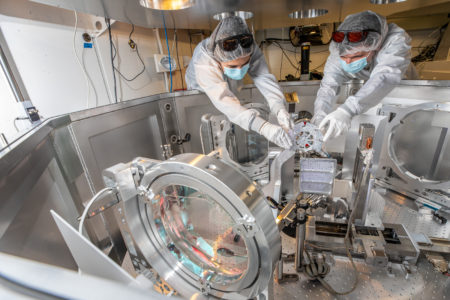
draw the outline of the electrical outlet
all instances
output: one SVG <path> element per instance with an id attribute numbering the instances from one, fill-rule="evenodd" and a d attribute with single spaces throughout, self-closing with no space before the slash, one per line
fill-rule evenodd
<path id="1" fill-rule="evenodd" d="M 160 73 L 163 72 L 169 72 L 169 57 L 166 55 L 159 54 L 155 54 L 154 56 L 156 69 L 156 72 Z M 178 66 L 176 57 L 171 56 L 170 59 L 171 64 L 172 68 L 172 71 L 179 70 L 179 66 Z M 182 66 L 182 57 L 180 57 L 180 63 Z"/>

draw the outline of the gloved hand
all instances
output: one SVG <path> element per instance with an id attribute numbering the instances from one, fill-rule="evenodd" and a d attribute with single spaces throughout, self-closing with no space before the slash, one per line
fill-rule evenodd
<path id="1" fill-rule="evenodd" d="M 322 121 L 327 115 L 324 111 L 320 111 L 316 113 L 315 113 L 313 117 L 310 122 L 311 123 L 317 126 L 319 126 L 319 125 Z"/>
<path id="2" fill-rule="evenodd" d="M 279 110 L 277 114 L 277 118 L 279 125 L 285 129 L 286 130 L 292 129 L 294 125 L 294 123 L 289 114 L 286 110 L 282 108 L 282 109 Z"/>
<path id="3" fill-rule="evenodd" d="M 292 141 L 291 139 L 285 130 L 280 126 L 275 125 L 268 122 L 267 122 L 262 125 L 262 126 L 259 131 L 259 133 L 265 137 L 268 140 L 276 144 L 281 147 L 286 149 L 290 149 L 292 146 Z"/>
<path id="4" fill-rule="evenodd" d="M 338 136 L 347 132 L 351 124 L 351 116 L 348 112 L 341 108 L 337 108 L 335 111 L 327 115 L 320 123 L 319 128 L 323 133 L 326 127 L 328 127 L 324 136 L 324 142 L 330 139 Z"/>

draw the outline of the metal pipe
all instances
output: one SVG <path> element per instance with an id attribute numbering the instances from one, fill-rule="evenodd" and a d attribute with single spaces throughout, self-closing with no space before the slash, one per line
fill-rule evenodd
<path id="1" fill-rule="evenodd" d="M 0 63 L 3 70 L 6 78 L 10 86 L 15 98 L 17 102 L 24 102 L 25 100 L 18 84 L 14 76 L 11 68 L 8 62 L 5 54 L 0 44 Z"/>
<path id="2" fill-rule="evenodd" d="M 306 211 L 304 208 L 299 208 L 297 211 L 297 217 L 298 223 L 296 229 L 296 252 L 294 264 L 297 271 L 302 271 L 302 259 L 304 247 L 304 243 L 306 230 L 306 222 L 307 218 Z"/>
<path id="3" fill-rule="evenodd" d="M 278 262 L 276 275 L 277 281 L 278 283 L 282 281 L 283 277 L 283 260 L 281 257 L 280 260 Z"/>
<path id="4" fill-rule="evenodd" d="M 304 244 L 306 228 L 306 223 L 302 223 L 304 224 L 298 224 L 296 228 L 296 248 L 295 263 L 295 267 L 297 271 L 302 271 L 302 263 Z"/>

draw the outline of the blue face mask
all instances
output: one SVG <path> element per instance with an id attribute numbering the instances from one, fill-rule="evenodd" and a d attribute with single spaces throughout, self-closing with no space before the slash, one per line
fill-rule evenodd
<path id="1" fill-rule="evenodd" d="M 228 77 L 234 80 L 242 80 L 247 72 L 249 68 L 249 64 L 248 63 L 239 69 L 237 68 L 230 68 L 224 67 L 224 74 Z"/>
<path id="2" fill-rule="evenodd" d="M 366 67 L 368 63 L 367 61 L 367 57 L 363 57 L 363 58 L 352 62 L 348 64 L 343 60 L 341 59 L 340 61 L 341 65 L 344 70 L 345 71 L 349 73 L 357 73 Z"/>

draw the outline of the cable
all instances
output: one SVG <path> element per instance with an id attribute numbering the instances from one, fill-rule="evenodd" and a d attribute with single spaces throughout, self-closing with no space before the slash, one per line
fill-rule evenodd
<path id="1" fill-rule="evenodd" d="M 281 54 L 280 65 L 279 80 L 280 81 L 282 81 L 282 69 L 283 63 L 284 53 L 283 50 Z"/>
<path id="2" fill-rule="evenodd" d="M 184 83 L 184 81 L 182 69 L 180 63 L 178 49 L 178 38 L 177 33 L 175 28 L 176 44 L 176 48 L 177 62 L 180 69 L 180 76 L 182 88 L 182 90 L 185 90 Z"/>
<path id="3" fill-rule="evenodd" d="M 298 59 L 297 54 L 297 47 L 295 47 L 294 50 L 295 61 L 299 61 L 300 63 L 301 59 Z M 300 75 L 300 69 L 298 68 L 295 73 L 294 76 L 295 78 L 297 75 L 298 72 L 300 77 L 301 73 Z"/>
<path id="4" fill-rule="evenodd" d="M 350 232 L 352 216 L 351 216 L 348 224 L 347 229 L 346 235 L 344 239 L 346 252 L 349 259 L 352 265 L 354 272 L 355 276 L 355 280 L 350 290 L 343 292 L 338 292 L 326 282 L 323 278 L 328 274 L 330 270 L 329 266 L 325 263 L 319 264 L 312 259 L 307 251 L 305 250 L 306 255 L 309 260 L 309 264 L 306 264 L 305 268 L 305 272 L 311 279 L 315 279 L 319 280 L 326 290 L 335 295 L 346 295 L 352 293 L 356 289 L 358 282 L 358 274 L 359 274 L 349 249 L 350 248 L 349 239 L 349 232 Z"/>
<path id="5" fill-rule="evenodd" d="M 191 58 L 193 55 L 192 42 L 192 38 L 191 34 L 190 29 L 188 29 L 189 41 L 191 53 Z"/>
<path id="6" fill-rule="evenodd" d="M 285 39 L 270 38 L 264 40 L 260 43 L 259 48 L 262 48 L 263 44 L 266 43 L 273 44 L 279 48 L 280 48 L 284 55 L 288 60 L 290 64 L 296 71 L 296 72 L 294 76 L 295 78 L 296 74 L 300 72 L 300 60 L 297 67 L 291 60 L 285 51 L 289 52 L 294 53 L 296 61 L 298 52 L 296 50 L 297 48 L 293 49 L 295 50 L 290 50 L 282 47 L 280 43 L 281 42 L 285 42 L 290 41 Z M 318 51 L 315 52 L 311 52 L 311 54 L 324 53 L 330 51 L 327 49 Z M 320 67 L 325 64 L 327 59 L 326 58 L 323 62 L 314 68 L 309 69 L 314 70 Z"/>
<path id="7" fill-rule="evenodd" d="M 73 37 L 73 51 L 75 55 L 77 61 L 79 65 L 83 72 L 83 74 L 85 78 L 87 93 L 86 103 L 86 107 L 89 108 L 90 87 L 90 86 L 88 78 L 87 73 L 80 60 L 77 53 L 75 44 L 76 40 L 77 29 L 78 23 L 78 19 L 77 12 L 74 10 L 75 21 Z"/>
<path id="8" fill-rule="evenodd" d="M 112 69 L 114 86 L 114 89 L 115 103 L 118 103 L 117 92 L 117 85 L 114 67 L 113 48 L 112 36 L 111 29 L 110 19 L 109 18 L 105 18 L 105 22 L 108 28 L 109 39 L 110 47 L 110 52 Z"/>
<path id="9" fill-rule="evenodd" d="M 172 13 L 171 12 L 172 22 L 173 20 L 174 32 L 174 37 L 176 52 L 177 61 L 179 68 L 181 82 L 182 88 L 183 91 L 184 89 L 183 74 L 179 58 L 178 45 L 178 40 L 177 31 L 175 23 L 175 20 Z M 173 50 L 173 47 L 172 48 Z"/>
<path id="10" fill-rule="evenodd" d="M 419 63 L 420 62 L 432 61 L 440 44 L 443 34 L 443 29 L 448 26 L 449 23 L 447 23 L 440 27 L 439 27 L 430 33 L 418 46 L 413 48 L 415 48 L 422 49 L 419 54 L 411 58 L 411 61 L 415 64 Z M 435 44 L 432 44 L 422 47 L 423 43 L 436 32 L 439 32 L 439 35 Z"/>
<path id="11" fill-rule="evenodd" d="M 95 37 L 92 37 L 92 41 L 96 56 L 98 65 L 102 79 L 104 85 L 107 93 L 108 100 L 108 104 L 112 104 L 112 99 L 111 90 L 105 74 L 106 74 L 105 65 L 103 61 L 99 52 L 99 48 L 97 42 L 97 37 L 93 36 Z"/>
<path id="12" fill-rule="evenodd" d="M 95 107 L 99 106 L 98 105 L 98 95 L 96 89 L 95 89 L 93 81 L 91 77 L 87 71 L 85 63 L 84 55 L 86 51 L 84 50 L 87 50 L 83 47 L 82 53 L 82 57 L 81 59 L 83 68 L 85 72 L 90 84 L 92 87 L 94 91 L 95 99 Z"/>
<path id="13" fill-rule="evenodd" d="M 20 132 L 19 128 L 17 126 L 16 122 L 19 120 L 29 120 L 31 123 L 31 120 L 27 117 L 16 117 L 13 122 L 13 124 L 17 132 Z"/>
<path id="14" fill-rule="evenodd" d="M 316 72 L 318 68 L 322 66 L 327 62 L 328 58 L 327 56 L 324 61 L 319 65 L 313 68 L 311 68 L 312 71 L 316 70 Z"/>
<path id="15" fill-rule="evenodd" d="M 168 41 L 167 30 L 165 22 L 164 12 L 162 12 L 163 23 L 165 35 L 167 49 L 168 51 L 169 65 L 170 83 L 170 92 L 172 92 L 172 68 L 170 52 Z"/>
<path id="16" fill-rule="evenodd" d="M 428 34 L 426 38 L 422 40 L 420 44 L 416 47 L 412 47 L 415 48 L 421 48 L 421 47 L 425 41 L 429 38 L 435 33 L 441 30 L 443 26 L 439 27 L 434 30 L 429 34 Z M 440 35 L 436 38 L 438 38 L 439 41 Z M 427 47 L 426 45 L 425 47 Z"/>
<path id="17" fill-rule="evenodd" d="M 17 132 L 20 132 L 19 128 L 17 126 L 16 122 L 18 119 L 19 118 L 15 118 L 13 122 L 13 124 Z"/>
<path id="18" fill-rule="evenodd" d="M 99 191 L 88 203 L 84 209 L 84 210 L 81 216 L 78 231 L 81 235 L 82 233 L 83 225 L 88 212 L 93 203 L 97 200 L 103 197 L 107 192 L 111 192 L 115 190 L 115 188 L 109 187 L 108 187 Z"/>
<path id="19" fill-rule="evenodd" d="M 134 80 L 142 74 L 144 73 L 146 68 L 144 63 L 140 55 L 138 48 L 138 46 L 131 38 L 134 31 L 134 24 L 130 24 L 132 25 L 132 29 L 129 35 L 129 39 L 128 43 L 131 49 L 136 49 L 136 52 L 139 59 L 142 65 L 142 70 L 133 77 L 132 78 L 128 78 L 120 72 L 120 70 L 114 65 L 114 61 L 117 55 L 117 49 L 112 41 L 112 44 L 114 52 L 113 59 L 113 67 L 116 72 L 125 80 L 129 82 L 133 81 Z"/>
<path id="20" fill-rule="evenodd" d="M 296 70 L 298 70 L 300 68 L 300 64 L 299 63 L 297 67 L 294 63 L 293 63 L 289 57 L 285 52 L 285 49 L 282 47 L 281 46 L 277 41 L 272 41 L 271 43 L 275 45 L 280 48 L 282 52 L 287 59 L 291 66 Z"/>
<path id="21" fill-rule="evenodd" d="M 350 250 L 351 245 L 350 244 L 350 234 L 355 212 L 357 210 L 353 209 L 348 220 L 346 234 L 344 239 L 346 254 L 350 261 L 354 271 L 355 279 L 354 283 L 350 290 L 343 292 L 338 292 L 326 282 L 323 278 L 329 272 L 318 272 L 317 269 L 314 269 L 314 261 L 310 258 L 309 253 L 305 250 L 306 255 L 309 259 L 310 263 L 307 275 L 314 279 L 318 279 L 327 290 L 331 293 L 337 295 L 346 295 L 352 293 L 356 289 L 358 282 L 359 273 L 353 260 Z M 366 168 L 363 173 L 363 180 L 369 173 L 369 168 Z M 354 207 L 357 207 L 358 203 L 354 203 Z"/>
<path id="22" fill-rule="evenodd" d="M 172 19 L 172 24 L 174 28 L 173 27 L 174 33 L 172 42 L 172 46 L 169 48 L 172 49 L 172 54 L 173 52 L 174 47 L 175 49 L 176 36 L 175 32 L 176 33 L 175 21 L 172 13 L 170 13 L 170 15 Z"/>

